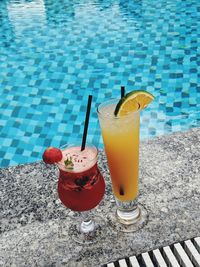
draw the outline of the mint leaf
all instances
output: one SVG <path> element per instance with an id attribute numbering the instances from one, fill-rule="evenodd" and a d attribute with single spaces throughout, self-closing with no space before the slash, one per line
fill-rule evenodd
<path id="1" fill-rule="evenodd" d="M 72 160 L 71 156 L 70 158 L 67 158 L 64 162 L 64 163 L 67 168 L 68 169 L 73 170 L 73 167 L 74 165 L 72 161 Z"/>

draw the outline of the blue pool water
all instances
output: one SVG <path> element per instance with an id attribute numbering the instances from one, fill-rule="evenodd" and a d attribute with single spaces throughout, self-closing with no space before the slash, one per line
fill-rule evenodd
<path id="1" fill-rule="evenodd" d="M 50 146 L 58 146 L 81 139 L 83 128 L 87 98 L 90 92 L 93 96 L 92 111 L 88 136 L 88 140 L 101 148 L 102 144 L 96 110 L 96 106 L 101 102 L 112 97 L 118 97 L 120 93 L 120 86 L 124 85 L 128 91 L 135 89 L 144 89 L 155 95 L 156 99 L 147 109 L 142 112 L 141 137 L 143 139 L 172 132 L 185 130 L 200 125 L 200 26 L 200 0 L 194 0 L 57 0 L 0 0 L 0 92 L 1 96 L 0 107 L 0 166 L 14 165 L 39 160 L 45 147 Z"/>

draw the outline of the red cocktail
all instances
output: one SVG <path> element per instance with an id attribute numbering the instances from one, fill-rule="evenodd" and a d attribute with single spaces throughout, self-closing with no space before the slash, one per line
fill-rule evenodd
<path id="1" fill-rule="evenodd" d="M 97 163 L 97 149 L 94 147 L 86 147 L 82 152 L 80 147 L 76 146 L 77 147 L 68 147 L 62 150 L 63 158 L 58 164 L 59 169 L 58 194 L 60 199 L 64 205 L 72 210 L 81 212 L 90 210 L 97 206 L 103 197 L 105 190 L 105 183 L 103 178 L 98 168 Z"/>
<path id="2" fill-rule="evenodd" d="M 102 217 L 94 215 L 92 219 L 92 216 L 87 212 L 96 207 L 102 199 L 104 195 L 105 191 L 105 183 L 103 178 L 98 168 L 97 163 L 97 155 L 98 153 L 96 147 L 91 145 L 86 147 L 82 152 L 80 146 L 69 146 L 62 148 L 62 159 L 57 164 L 59 168 L 58 193 L 59 197 L 61 201 L 65 206 L 73 211 L 79 212 L 81 216 L 82 221 L 78 222 L 76 217 L 73 221 L 73 225 L 77 228 L 71 231 L 71 234 L 74 240 L 80 243 L 86 244 L 87 243 L 96 242 L 99 237 L 99 230 L 104 223 Z"/>

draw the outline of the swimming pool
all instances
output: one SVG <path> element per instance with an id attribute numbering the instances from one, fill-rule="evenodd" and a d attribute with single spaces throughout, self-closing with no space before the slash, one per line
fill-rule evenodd
<path id="1" fill-rule="evenodd" d="M 200 67 L 200 0 L 183 1 L 179 0 L 61 0 L 54 1 L 50 0 L 1 0 L 0 5 L 0 90 L 1 94 L 0 111 L 0 167 L 14 165 L 39 160 L 45 147 L 50 146 L 58 146 L 81 139 L 83 128 L 87 98 L 90 92 L 93 96 L 92 111 L 88 136 L 88 140 L 102 148 L 102 143 L 96 111 L 96 106 L 106 99 L 120 96 L 120 86 L 125 85 L 127 91 L 135 89 L 144 89 L 152 93 L 157 98 L 142 114 L 141 135 L 142 139 L 172 132 L 185 130 L 200 125 Z"/>

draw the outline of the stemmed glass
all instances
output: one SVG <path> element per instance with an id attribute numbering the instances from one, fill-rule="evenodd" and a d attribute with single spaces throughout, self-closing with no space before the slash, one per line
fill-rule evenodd
<path id="1" fill-rule="evenodd" d="M 59 169 L 58 191 L 58 195 L 61 201 L 65 206 L 78 214 L 78 217 L 74 216 L 69 229 L 69 235 L 77 242 L 81 244 L 89 244 L 98 241 L 101 237 L 102 228 L 104 227 L 104 220 L 99 216 L 90 214 L 90 211 L 98 205 L 104 196 L 105 190 L 105 183 L 97 165 L 97 160 L 98 152 L 95 146 L 88 144 L 82 152 L 81 147 L 77 145 L 66 145 L 61 148 L 62 154 L 63 155 L 62 159 L 57 165 Z"/>
<path id="2" fill-rule="evenodd" d="M 97 148 L 94 145 L 86 143 L 90 112 L 92 100 L 92 95 L 88 95 L 88 100 L 85 120 L 81 146 L 80 143 L 73 145 L 64 145 L 61 149 L 50 147 L 45 150 L 43 154 L 43 159 L 46 164 L 57 164 L 59 170 L 58 189 L 58 195 L 62 203 L 68 208 L 75 212 L 79 216 L 67 216 L 73 220 L 67 233 L 77 242 L 81 244 L 89 244 L 98 241 L 103 233 L 103 228 L 105 228 L 105 221 L 100 216 L 92 215 L 90 211 L 98 205 L 102 199 L 105 193 L 105 182 L 100 172 L 97 164 L 98 152 Z M 59 228 L 60 229 L 59 234 L 64 235 L 65 224 L 61 224 Z"/>

